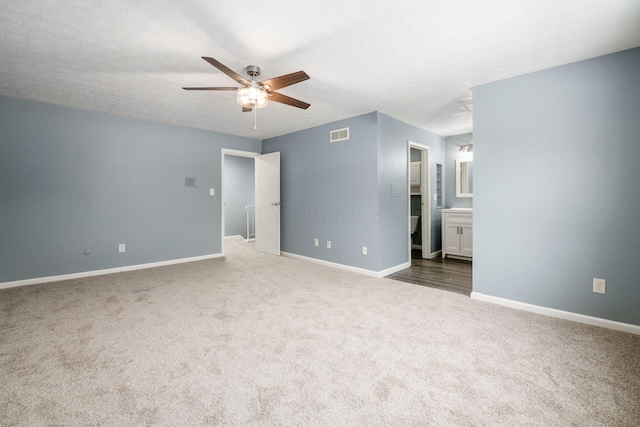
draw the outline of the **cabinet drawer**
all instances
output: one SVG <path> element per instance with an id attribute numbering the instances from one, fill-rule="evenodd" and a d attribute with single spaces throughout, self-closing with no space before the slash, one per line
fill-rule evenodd
<path id="1" fill-rule="evenodd" d="M 460 213 L 446 213 L 445 216 L 444 220 L 445 222 L 456 223 L 472 223 L 472 214 Z"/>

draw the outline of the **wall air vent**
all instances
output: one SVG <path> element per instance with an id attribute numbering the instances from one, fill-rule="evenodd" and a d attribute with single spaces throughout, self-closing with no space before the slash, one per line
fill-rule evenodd
<path id="1" fill-rule="evenodd" d="M 349 128 L 342 128 L 344 129 L 335 130 L 330 132 L 330 143 L 346 140 L 350 139 L 349 138 Z"/>

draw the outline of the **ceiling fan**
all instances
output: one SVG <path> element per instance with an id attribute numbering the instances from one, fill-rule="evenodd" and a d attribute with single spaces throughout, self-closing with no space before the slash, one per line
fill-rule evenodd
<path id="1" fill-rule="evenodd" d="M 258 82 L 254 79 L 260 75 L 260 68 L 254 65 L 250 65 L 246 69 L 247 74 L 252 78 L 248 80 L 216 60 L 210 57 L 201 57 L 206 61 L 239 83 L 243 85 L 242 87 L 182 87 L 186 90 L 237 91 L 237 101 L 242 107 L 242 112 L 250 112 L 256 109 L 266 107 L 269 101 L 276 102 L 304 109 L 308 108 L 310 104 L 287 96 L 277 92 L 275 90 L 301 82 L 310 78 L 303 70 Z"/>

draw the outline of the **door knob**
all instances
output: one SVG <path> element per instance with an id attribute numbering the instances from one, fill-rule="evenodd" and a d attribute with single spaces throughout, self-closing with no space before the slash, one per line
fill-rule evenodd
<path id="1" fill-rule="evenodd" d="M 281 202 L 276 202 L 272 203 L 272 205 L 277 206 L 281 206 Z"/>

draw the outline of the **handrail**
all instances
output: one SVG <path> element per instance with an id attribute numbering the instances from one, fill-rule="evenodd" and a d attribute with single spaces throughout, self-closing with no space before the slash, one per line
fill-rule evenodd
<path id="1" fill-rule="evenodd" d="M 247 226 L 246 235 L 246 240 L 248 240 L 252 238 L 252 237 L 255 238 L 255 205 L 247 205 L 245 206 L 246 214 L 246 222 Z M 251 233 L 250 209 L 250 208 L 254 208 L 254 216 L 253 229 L 253 233 Z"/>

